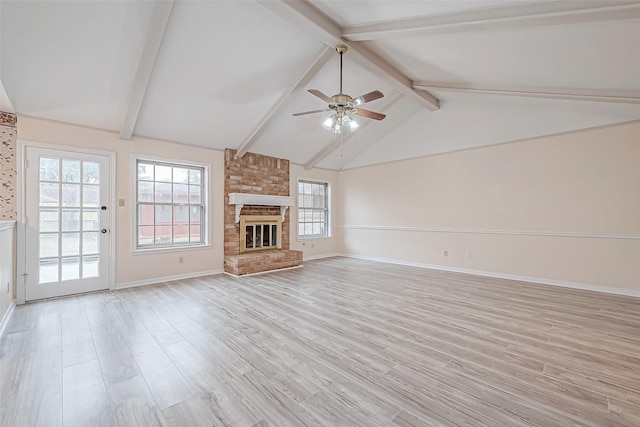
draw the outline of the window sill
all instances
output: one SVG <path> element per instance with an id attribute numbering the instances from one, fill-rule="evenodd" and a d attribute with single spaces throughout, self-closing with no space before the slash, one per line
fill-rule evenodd
<path id="1" fill-rule="evenodd" d="M 179 247 L 153 248 L 147 249 L 133 249 L 131 252 L 132 255 L 145 255 L 156 254 L 169 253 L 190 251 L 207 250 L 212 248 L 212 245 L 208 244 L 206 245 Z"/>
<path id="2" fill-rule="evenodd" d="M 297 236 L 297 241 L 315 240 L 322 239 L 330 239 L 333 237 L 331 236 Z"/>

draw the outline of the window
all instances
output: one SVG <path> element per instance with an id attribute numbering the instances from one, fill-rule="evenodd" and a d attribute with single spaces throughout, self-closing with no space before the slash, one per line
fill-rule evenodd
<path id="1" fill-rule="evenodd" d="M 170 162 L 136 159 L 136 214 L 135 249 L 152 249 L 176 247 L 202 246 L 206 244 L 206 186 L 207 168 L 200 165 L 189 165 Z"/>
<path id="2" fill-rule="evenodd" d="M 298 180 L 298 237 L 326 237 L 330 236 L 329 225 L 329 185 L 324 182 L 318 182 L 303 180 Z"/>

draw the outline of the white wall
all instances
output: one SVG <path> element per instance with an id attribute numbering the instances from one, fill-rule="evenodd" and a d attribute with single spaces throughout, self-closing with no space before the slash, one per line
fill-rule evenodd
<path id="1" fill-rule="evenodd" d="M 352 255 L 393 260 L 403 262 L 473 270 L 588 285 L 640 291 L 640 142 L 640 122 L 488 147 L 343 171 L 339 175 L 340 197 L 340 223 L 344 234 L 342 251 Z"/>

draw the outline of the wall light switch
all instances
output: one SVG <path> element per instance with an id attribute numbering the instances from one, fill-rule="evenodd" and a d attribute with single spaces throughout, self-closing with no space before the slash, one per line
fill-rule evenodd
<path id="1" fill-rule="evenodd" d="M 125 206 L 125 199 L 121 199 L 123 198 L 119 199 L 118 200 L 118 206 L 123 207 Z"/>

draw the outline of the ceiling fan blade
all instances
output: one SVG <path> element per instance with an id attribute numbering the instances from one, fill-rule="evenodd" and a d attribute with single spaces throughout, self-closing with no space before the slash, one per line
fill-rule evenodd
<path id="1" fill-rule="evenodd" d="M 383 93 L 377 90 L 373 91 L 355 98 L 354 99 L 354 105 L 358 106 L 371 101 L 384 97 Z"/>
<path id="2" fill-rule="evenodd" d="M 310 114 L 322 112 L 329 111 L 329 109 L 317 109 L 319 110 L 314 110 L 302 112 L 294 113 L 293 116 L 298 116 Z"/>
<path id="3" fill-rule="evenodd" d="M 309 89 L 308 92 L 318 97 L 328 103 L 332 103 L 333 101 L 331 98 L 320 91 L 316 89 Z"/>
<path id="4" fill-rule="evenodd" d="M 359 108 L 353 112 L 357 115 L 372 119 L 379 120 L 383 120 L 386 116 L 387 115 L 381 113 L 375 112 L 368 110 Z"/>

